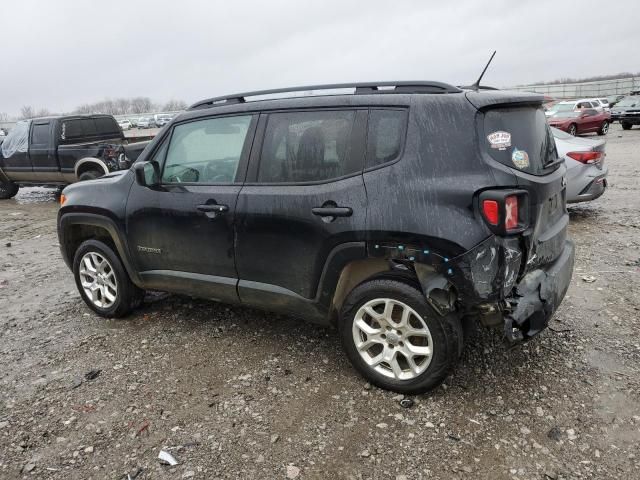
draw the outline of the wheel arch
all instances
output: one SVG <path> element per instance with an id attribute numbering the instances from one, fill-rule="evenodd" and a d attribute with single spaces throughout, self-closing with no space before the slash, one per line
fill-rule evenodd
<path id="1" fill-rule="evenodd" d="M 132 282 L 140 287 L 142 282 L 131 261 L 126 243 L 121 236 L 115 223 L 112 219 L 95 214 L 83 213 L 69 213 L 61 216 L 58 229 L 60 247 L 63 258 L 68 266 L 72 268 L 74 255 L 80 245 L 86 240 L 93 239 L 102 241 L 111 247 L 120 258 Z"/>
<path id="2" fill-rule="evenodd" d="M 99 170 L 103 171 L 105 175 L 110 173 L 108 168 L 104 161 L 100 159 L 93 157 L 88 157 L 82 159 L 77 162 L 74 168 L 75 172 L 76 180 L 83 173 L 90 170 Z"/>

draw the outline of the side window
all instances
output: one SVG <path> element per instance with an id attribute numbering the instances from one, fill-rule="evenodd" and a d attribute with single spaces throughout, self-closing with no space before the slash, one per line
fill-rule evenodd
<path id="1" fill-rule="evenodd" d="M 402 149 L 407 119 L 407 112 L 403 110 L 381 109 L 372 109 L 369 115 L 367 142 L 367 168 L 374 167 L 391 161 L 397 158 Z"/>
<path id="2" fill-rule="evenodd" d="M 167 152 L 162 177 L 162 183 L 233 183 L 235 179 L 237 170 L 251 121 L 251 115 L 223 117 L 200 120 L 178 125 L 174 128 Z"/>
<path id="3" fill-rule="evenodd" d="M 82 119 L 73 119 L 63 122 L 62 126 L 61 139 L 66 140 L 70 142 L 82 136 Z"/>
<path id="4" fill-rule="evenodd" d="M 258 174 L 258 181 L 264 183 L 290 183 L 327 180 L 362 171 L 361 159 L 354 152 L 353 137 L 356 112 L 352 110 L 338 111 L 290 112 L 270 114 L 265 132 Z"/>
<path id="5" fill-rule="evenodd" d="M 49 129 L 50 125 L 47 123 L 45 124 L 34 124 L 32 128 L 31 139 L 31 143 L 35 145 L 49 145 Z"/>
<path id="6" fill-rule="evenodd" d="M 82 120 L 83 135 L 86 136 L 95 136 L 97 133 L 96 126 L 93 119 L 89 118 Z"/>

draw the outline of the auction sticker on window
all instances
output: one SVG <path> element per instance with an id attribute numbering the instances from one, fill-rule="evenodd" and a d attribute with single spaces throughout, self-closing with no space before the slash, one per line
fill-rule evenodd
<path id="1" fill-rule="evenodd" d="M 517 168 L 522 169 L 529 167 L 529 157 L 526 151 L 522 150 L 519 150 L 515 147 L 512 153 L 512 161 Z"/>
<path id="2" fill-rule="evenodd" d="M 492 148 L 502 150 L 506 150 L 506 148 L 511 146 L 511 133 L 504 131 L 495 131 L 488 135 L 487 138 Z"/>

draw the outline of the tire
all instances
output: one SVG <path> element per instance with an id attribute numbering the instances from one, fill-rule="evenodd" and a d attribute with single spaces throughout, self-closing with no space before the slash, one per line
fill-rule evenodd
<path id="1" fill-rule="evenodd" d="M 125 316 L 142 303 L 144 292 L 132 283 L 120 259 L 110 246 L 98 240 L 87 240 L 81 244 L 74 255 L 73 272 L 77 288 L 88 307 L 101 316 L 109 318 L 116 318 Z M 94 292 L 94 299 L 84 288 Z M 102 279 L 98 276 L 102 272 Z"/>
<path id="2" fill-rule="evenodd" d="M 625 130 L 630 130 L 632 128 L 632 124 L 631 124 L 627 122 L 621 122 L 622 129 Z"/>
<path id="3" fill-rule="evenodd" d="M 13 197 L 17 194 L 19 190 L 19 186 L 13 182 L 9 181 L 10 182 L 0 182 L 0 199 L 9 199 Z"/>
<path id="4" fill-rule="evenodd" d="M 360 284 L 349 294 L 341 310 L 339 326 L 342 345 L 354 368 L 371 383 L 381 388 L 405 394 L 419 394 L 433 389 L 442 383 L 459 358 L 463 345 L 462 324 L 456 315 L 439 316 L 429 305 L 419 289 L 402 281 L 391 279 L 377 279 Z M 407 318 L 406 324 L 418 335 L 411 335 L 395 321 Z M 364 312 L 365 308 L 377 314 L 380 323 L 370 314 Z M 365 334 L 361 327 L 365 323 L 369 328 L 371 334 Z M 413 372 L 408 355 L 413 358 Z M 426 347 L 430 347 L 431 355 L 427 355 Z M 359 351 L 356 341 L 361 345 Z M 391 328 L 395 324 L 397 329 Z"/>
<path id="5" fill-rule="evenodd" d="M 104 172 L 100 170 L 93 169 L 85 171 L 78 176 L 78 181 L 83 181 L 92 180 L 100 177 L 104 175 Z"/>
<path id="6" fill-rule="evenodd" d="M 576 124 L 571 124 L 566 132 L 573 136 L 577 136 L 577 128 Z"/>
<path id="7" fill-rule="evenodd" d="M 605 121 L 604 121 L 601 126 L 597 133 L 601 136 L 607 134 L 609 129 L 609 122 Z"/>

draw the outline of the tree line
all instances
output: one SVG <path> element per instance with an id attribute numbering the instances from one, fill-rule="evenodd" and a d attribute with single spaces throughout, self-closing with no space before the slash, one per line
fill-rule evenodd
<path id="1" fill-rule="evenodd" d="M 155 103 L 148 97 L 134 97 L 132 98 L 126 98 L 106 99 L 98 102 L 83 104 L 74 109 L 71 113 L 82 114 L 102 114 L 119 115 L 138 114 L 156 111 L 177 111 L 187 109 L 187 103 L 182 100 L 170 100 L 165 103 Z M 26 105 L 21 108 L 18 118 L 20 120 L 55 115 L 51 111 L 45 108 L 36 108 L 30 105 Z M 6 113 L 0 112 L 0 121 L 8 121 L 9 117 Z"/>

